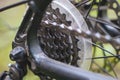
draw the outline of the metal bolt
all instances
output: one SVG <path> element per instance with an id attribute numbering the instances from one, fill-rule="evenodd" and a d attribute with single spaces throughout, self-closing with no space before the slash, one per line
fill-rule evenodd
<path id="1" fill-rule="evenodd" d="M 10 58 L 11 60 L 21 62 L 19 61 L 24 61 L 26 57 L 25 50 L 23 47 L 19 46 L 17 47 L 16 47 L 12 50 L 10 54 Z"/>

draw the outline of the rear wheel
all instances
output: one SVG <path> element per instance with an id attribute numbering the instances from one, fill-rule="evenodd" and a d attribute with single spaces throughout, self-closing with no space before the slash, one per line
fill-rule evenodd
<path id="1" fill-rule="evenodd" d="M 120 10 L 119 1 L 117 0 L 72 0 L 72 2 L 79 10 L 82 14 L 87 23 L 87 24 L 89 28 L 92 33 L 99 33 L 103 36 L 109 35 L 110 36 L 115 39 L 118 39 L 120 42 L 120 26 L 119 28 L 120 22 L 120 16 L 119 14 Z M 93 56 L 91 65 L 90 70 L 94 71 L 95 72 L 103 73 L 117 78 L 119 77 L 119 64 L 120 66 L 119 59 L 120 49 L 119 45 L 115 45 L 112 43 L 107 43 L 107 44 L 100 42 L 96 40 L 92 40 L 93 48 Z M 93 37 L 95 36 L 97 35 L 93 35 Z"/>

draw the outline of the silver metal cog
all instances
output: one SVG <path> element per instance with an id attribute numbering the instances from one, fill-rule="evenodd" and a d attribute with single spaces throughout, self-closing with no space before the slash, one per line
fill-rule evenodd
<path id="1" fill-rule="evenodd" d="M 44 46 L 47 48 L 45 49 L 44 47 L 44 52 L 50 57 L 54 59 L 59 60 L 61 54 L 63 54 L 63 57 L 68 59 L 68 57 L 64 57 L 66 55 L 64 55 L 65 53 L 61 53 L 57 54 L 59 52 L 58 50 L 61 50 L 60 47 L 61 46 L 63 46 L 63 48 L 66 48 L 66 49 L 62 49 L 64 52 L 68 52 L 66 51 L 64 50 L 67 50 L 67 45 L 68 47 L 69 48 L 77 49 L 79 50 L 73 50 L 73 52 L 72 56 L 68 53 L 69 57 L 73 60 L 70 62 L 64 62 L 71 65 L 70 63 L 73 63 L 74 66 L 77 66 L 83 68 L 89 68 L 90 62 L 89 60 L 86 60 L 86 58 L 90 58 L 92 54 L 91 44 L 88 41 L 90 40 L 87 40 L 79 36 L 77 36 L 67 33 L 63 33 L 59 31 L 61 30 L 57 28 L 60 26 L 50 25 L 49 22 L 50 22 L 54 24 L 58 24 L 62 26 L 72 27 L 74 29 L 80 29 L 82 31 L 87 31 L 88 29 L 88 28 L 85 21 L 84 20 L 80 12 L 71 4 L 69 0 L 53 0 L 52 4 L 51 4 L 47 10 L 45 15 L 44 16 L 41 25 L 43 26 L 39 27 L 42 29 L 38 32 L 40 35 L 37 35 L 40 37 L 40 41 L 43 41 L 39 43 L 44 44 L 40 46 Z M 49 53 L 50 50 L 52 50 L 51 52 L 52 54 Z M 56 53 L 55 54 L 54 50 L 57 50 Z M 74 65 L 74 63 L 77 63 L 77 65 Z M 62 38 L 65 36 L 66 39 Z M 55 58 L 58 56 L 58 59 Z M 52 44 L 50 43 L 55 42 Z M 73 45 L 68 45 L 70 44 L 72 44 Z M 54 54 L 53 55 L 53 56 L 50 55 Z M 60 43 L 61 45 L 58 44 Z M 66 46 L 64 46 L 65 44 Z M 75 56 L 75 60 L 74 58 Z M 56 27 L 53 27 L 54 26 Z M 50 33 L 47 33 L 48 32 Z M 75 54 L 77 55 L 74 55 Z M 80 59 L 77 59 L 78 58 Z"/>
<path id="2" fill-rule="evenodd" d="M 45 53 L 48 57 L 52 58 L 65 63 L 71 65 L 83 68 L 84 69 L 89 69 L 89 68 L 91 61 L 89 60 L 87 60 L 87 58 L 91 58 L 92 54 L 92 45 L 88 42 L 92 42 L 91 41 L 90 39 L 85 39 L 79 36 L 76 36 L 72 34 L 68 33 L 64 32 L 66 31 L 61 31 L 60 27 L 65 26 L 75 29 L 81 29 L 79 30 L 84 31 L 88 30 L 88 27 L 81 14 L 74 6 L 69 0 L 53 0 L 53 1 L 46 11 L 46 14 L 44 16 L 42 21 L 40 25 L 41 25 L 38 31 L 38 36 L 40 45 Z M 44 80 L 53 80 L 53 78 L 50 78 L 48 75 L 45 79 L 45 77 L 41 78 Z M 58 23 L 60 26 L 57 26 Z M 51 25 L 52 23 L 54 25 Z M 51 24 L 49 24 L 50 22 Z"/>

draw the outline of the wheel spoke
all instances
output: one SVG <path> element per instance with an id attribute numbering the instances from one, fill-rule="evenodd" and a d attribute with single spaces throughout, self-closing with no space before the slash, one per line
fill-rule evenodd
<path id="1" fill-rule="evenodd" d="M 112 4 L 113 4 L 112 2 L 112 1 L 111 1 L 103 0 L 95 0 L 97 1 L 93 0 L 92 2 L 88 2 L 92 0 L 82 0 L 75 5 L 80 11 L 81 12 L 83 13 L 83 16 L 89 26 L 90 31 L 91 29 L 91 35 L 94 32 L 99 33 L 103 36 L 107 35 L 112 36 L 109 32 L 110 31 L 105 30 L 104 26 L 101 25 L 106 25 L 110 26 L 119 33 L 119 30 L 120 30 L 119 23 L 116 24 L 111 21 L 111 19 L 109 19 L 108 15 L 107 11 L 112 8 L 108 5 L 110 4 L 113 8 L 111 9 L 115 8 Z M 101 39 L 95 40 L 94 39 L 95 35 L 92 35 L 94 36 L 93 38 L 93 42 L 88 42 L 91 43 L 93 46 L 93 54 L 92 58 L 86 58 L 86 60 L 91 60 L 92 62 L 90 63 L 92 63 L 90 67 L 90 69 L 93 69 L 95 65 L 100 69 L 96 69 L 99 70 L 100 70 L 107 74 L 111 76 L 113 76 L 117 78 L 117 73 L 114 69 L 117 65 L 119 63 L 120 59 L 119 48 L 117 51 L 116 47 L 117 48 L 116 46 L 118 45 L 115 45 L 111 42 L 108 43 L 112 46 L 112 47 L 115 52 L 113 51 L 112 53 L 111 51 L 106 49 L 103 44 L 104 44 L 104 42 L 100 42 L 103 40 L 104 41 L 102 38 L 101 41 L 98 41 Z M 104 61 L 103 62 L 103 66 L 102 66 L 96 62 L 100 60 Z M 90 14 L 90 13 L 96 11 L 95 15 L 98 15 L 94 17 Z M 100 49 L 102 52 L 98 54 L 98 50 L 96 49 Z M 118 36 L 114 38 L 120 37 L 118 33 Z M 115 9 L 114 9 L 115 13 L 117 13 L 117 11 L 115 11 Z M 113 2 L 115 2 L 116 4 L 117 1 L 113 1 Z M 99 56 L 99 54 L 101 55 L 103 56 Z M 120 6 L 115 7 L 117 8 Z M 91 37 L 91 36 L 89 37 L 90 39 Z M 107 16 L 108 18 L 106 18 Z M 119 16 L 118 17 L 119 19 Z"/>
<path id="2" fill-rule="evenodd" d="M 85 4 L 91 0 L 85 0 L 85 1 L 77 3 L 77 4 L 74 5 L 77 7 L 79 7 Z"/>
<path id="3" fill-rule="evenodd" d="M 88 59 L 100 59 L 111 58 L 115 58 L 119 56 L 120 56 L 120 55 L 115 55 L 117 56 L 107 56 L 99 57 L 87 58 Z"/>
<path id="4" fill-rule="evenodd" d="M 93 65 L 94 64 L 103 72 L 110 76 L 112 76 L 107 70 L 100 66 L 97 62 L 93 61 Z"/>
<path id="5" fill-rule="evenodd" d="M 93 1 L 90 6 L 90 8 L 89 8 L 84 16 L 85 20 L 86 20 L 90 13 L 94 5 L 95 1 L 96 0 L 93 0 Z"/>
<path id="6" fill-rule="evenodd" d="M 23 0 L 25 1 L 18 2 L 14 4 L 1 8 L 0 7 L 0 12 L 4 11 L 17 6 L 24 4 L 28 2 L 28 0 Z"/>

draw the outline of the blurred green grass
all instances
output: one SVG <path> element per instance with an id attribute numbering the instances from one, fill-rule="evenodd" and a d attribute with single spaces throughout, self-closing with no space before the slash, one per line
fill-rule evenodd
<path id="1" fill-rule="evenodd" d="M 17 30 L 12 30 L 8 29 L 11 27 L 14 28 L 18 26 L 19 26 L 20 22 L 20 19 L 23 14 L 21 10 L 20 12 L 20 8 L 23 8 L 21 7 L 17 8 L 14 8 L 0 13 L 0 61 L 2 61 L 0 65 L 0 71 L 4 69 L 5 68 L 7 68 L 7 65 L 5 67 L 5 63 L 6 64 L 8 64 L 10 61 L 8 57 L 5 58 L 6 55 L 7 57 L 11 49 L 11 45 L 12 41 L 14 38 L 15 34 Z M 4 67 L 1 67 L 2 66 Z"/>
<path id="2" fill-rule="evenodd" d="M 9 27 L 16 28 L 18 28 L 21 22 L 22 18 L 24 14 L 25 9 L 26 11 L 26 6 L 24 5 L 22 6 L 21 6 L 14 8 L 11 9 L 0 13 L 0 72 L 5 71 L 3 70 L 8 70 L 8 64 L 10 63 L 14 63 L 12 62 L 11 62 L 9 58 L 9 54 L 11 50 L 11 46 L 13 39 L 14 41 L 15 33 L 18 31 L 16 30 L 10 30 Z M 35 77 L 31 71 L 28 71 L 28 75 L 23 79 L 26 80 L 39 80 L 39 79 L 36 75 Z M 13 1 L 5 0 L 0 0 L 1 1 L 0 3 L 1 5 L 1 2 L 4 2 L 0 7 L 6 5 L 13 3 L 11 2 L 19 1 L 17 0 L 11 0 Z M 109 45 L 105 45 L 105 46 L 107 49 L 112 51 L 113 53 L 114 51 L 114 49 Z M 97 49 L 98 55 L 96 56 L 103 56 L 99 54 L 102 52 L 101 51 L 100 49 Z M 99 63 L 100 61 L 100 64 L 103 64 L 103 61 L 102 60 L 98 60 Z M 97 12 L 94 12 L 90 14 L 95 15 L 96 15 L 95 13 Z M 114 17 L 113 15 L 112 19 Z M 118 66 L 117 66 L 118 68 L 120 67 Z M 110 17 L 112 16 L 111 14 Z"/>
<path id="3" fill-rule="evenodd" d="M 0 72 L 5 71 L 3 70 L 8 70 L 8 64 L 13 63 L 9 58 L 9 54 L 12 49 L 12 44 L 11 46 L 13 39 L 14 41 L 15 33 L 16 33 L 19 26 L 21 22 L 26 9 L 26 5 L 22 5 L 22 6 L 17 7 L 7 10 L 3 12 L 0 12 Z M 39 80 L 39 79 L 36 75 L 35 77 L 31 71 L 28 71 L 27 77 L 26 75 L 24 78 L 24 80 Z M 7 6 L 5 5 L 12 4 L 13 2 L 17 2 L 19 0 L 10 0 L 12 1 L 4 0 L 0 0 L 0 5 L 1 5 L 0 7 Z"/>

